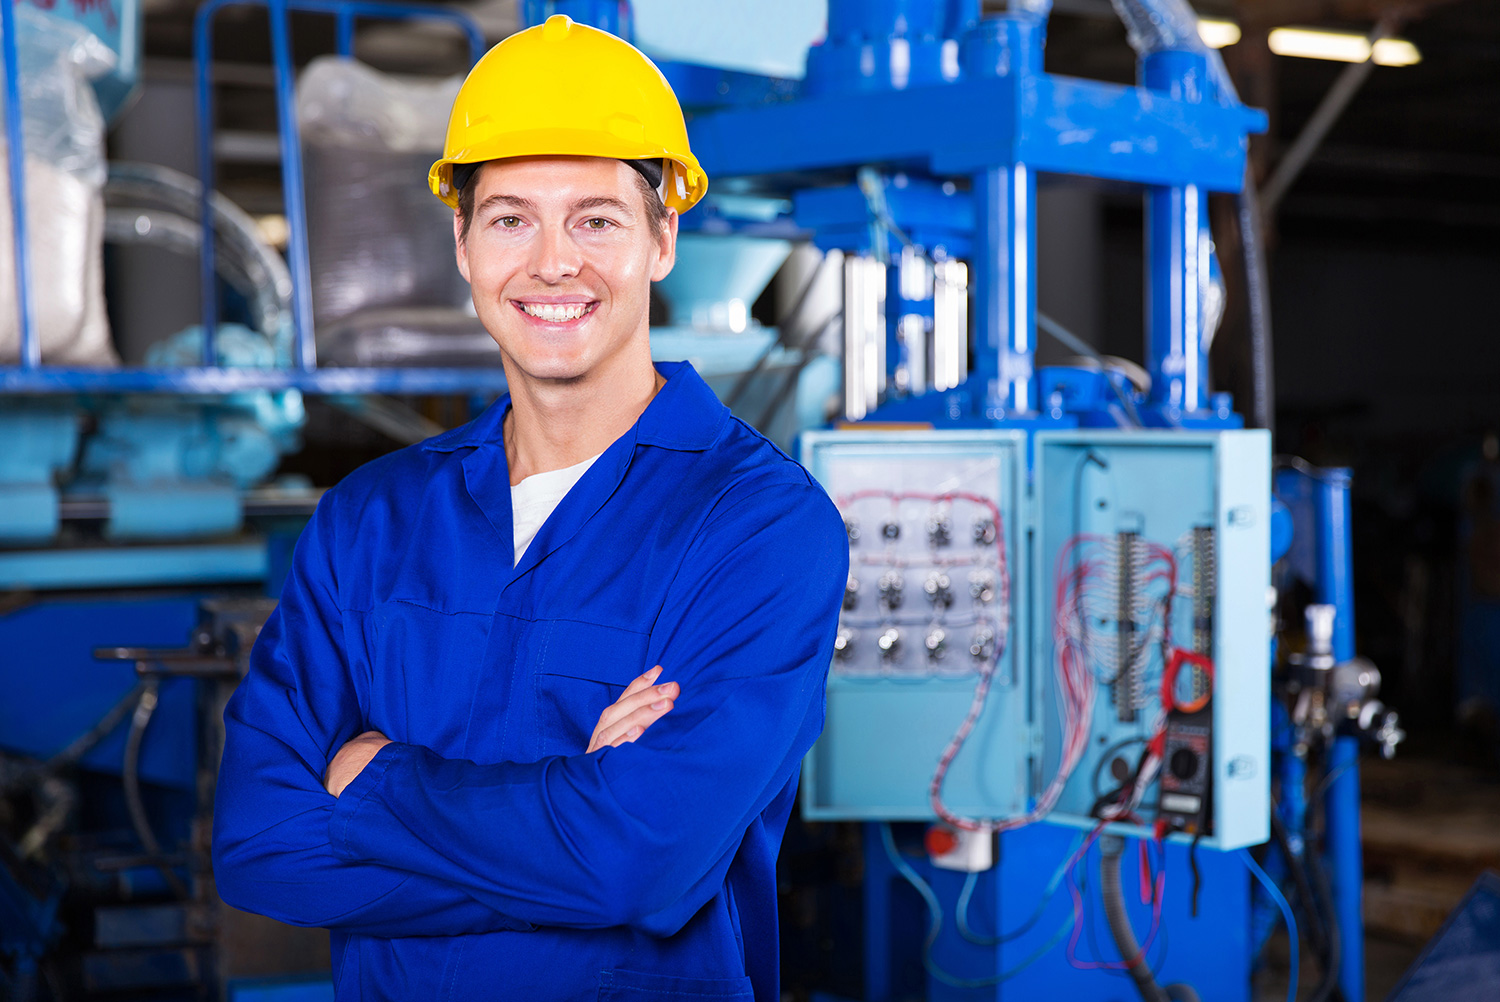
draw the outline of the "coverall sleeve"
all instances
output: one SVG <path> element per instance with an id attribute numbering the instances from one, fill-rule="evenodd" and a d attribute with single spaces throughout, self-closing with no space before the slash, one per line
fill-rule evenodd
<path id="1" fill-rule="evenodd" d="M 848 565 L 847 541 L 837 513 L 818 487 L 803 483 L 764 489 L 711 516 L 681 565 L 652 634 L 652 660 L 683 685 L 674 709 L 633 743 L 591 754 L 546 758 L 533 763 L 482 764 L 446 759 L 411 744 L 387 744 L 344 792 L 330 821 L 335 851 L 349 861 L 375 862 L 464 887 L 493 908 L 536 924 L 588 928 L 626 925 L 661 937 L 673 934 L 720 891 L 745 831 L 792 779 L 823 725 L 825 683 Z"/>
<path id="2" fill-rule="evenodd" d="M 225 715 L 225 746 L 215 804 L 213 854 L 217 891 L 228 904 L 293 924 L 383 936 L 434 936 L 531 928 L 479 902 L 456 885 L 413 872 L 343 858 L 329 845 L 328 822 L 337 801 L 323 787 L 322 777 L 334 752 L 364 727 L 359 693 L 350 661 L 336 586 L 331 496 L 321 504 L 299 541 L 280 603 L 266 623 L 252 653 L 249 672 L 228 703 Z"/>

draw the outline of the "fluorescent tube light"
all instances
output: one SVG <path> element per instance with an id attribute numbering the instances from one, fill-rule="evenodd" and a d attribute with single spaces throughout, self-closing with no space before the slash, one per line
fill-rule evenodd
<path id="1" fill-rule="evenodd" d="M 1367 37 L 1356 33 L 1299 28 L 1283 27 L 1274 29 L 1269 34 L 1268 43 L 1272 52 L 1282 56 L 1321 59 L 1357 63 L 1372 59 L 1372 48 Z M 1373 48 L 1373 61 L 1379 65 L 1392 66 L 1413 65 L 1421 60 L 1421 54 L 1411 42 L 1401 39 L 1383 39 L 1376 42 Z"/>
<path id="2" fill-rule="evenodd" d="M 1198 22 L 1198 32 L 1203 43 L 1211 48 L 1220 49 L 1237 43 L 1241 37 L 1241 31 L 1238 25 L 1233 21 L 1213 19 L 1204 19 L 1200 18 Z"/>
<path id="3" fill-rule="evenodd" d="M 1407 40 L 1395 38 L 1387 38 L 1376 41 L 1373 47 L 1373 61 L 1379 65 L 1388 66 L 1403 66 L 1414 65 L 1420 62 L 1422 57 L 1416 46 Z"/>

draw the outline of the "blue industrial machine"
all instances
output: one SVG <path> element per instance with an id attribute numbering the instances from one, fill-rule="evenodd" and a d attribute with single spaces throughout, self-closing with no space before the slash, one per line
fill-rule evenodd
<path id="1" fill-rule="evenodd" d="M 1252 263 L 1258 210 L 1244 180 L 1247 139 L 1266 119 L 1240 104 L 1217 57 L 1199 42 L 1191 8 L 1174 0 L 1116 2 L 1140 61 L 1136 88 L 1048 75 L 1041 58 L 1050 3 L 1019 0 L 990 18 L 971 0 L 829 2 L 827 38 L 810 50 L 800 83 L 682 64 L 663 67 L 688 109 L 693 146 L 720 190 L 782 197 L 819 248 L 843 254 L 843 429 L 803 434 L 800 455 L 846 516 L 852 568 L 829 686 L 827 730 L 804 767 L 803 817 L 864 821 L 864 998 L 884 1000 L 915 989 L 930 998 L 1250 998 L 1250 976 L 1277 920 L 1306 933 L 1321 963 L 1319 997 L 1363 998 L 1356 754 L 1362 741 L 1393 750 L 1400 728 L 1374 697 L 1379 673 L 1353 657 L 1347 525 L 1327 491 L 1348 490 L 1340 472 L 1310 471 L 1320 502 L 1273 499 L 1264 280 L 1249 276 L 1258 371 L 1249 431 L 1227 395 L 1210 392 L 1207 349 L 1224 302 L 1206 214 L 1210 192 L 1237 193 Z M 1036 310 L 1036 178 L 1050 172 L 1140 185 L 1146 213 L 1146 380 L 1105 362 L 1035 371 L 1037 329 L 1077 342 Z M 1316 559 L 1305 654 L 1271 642 L 1273 611 L 1292 623 L 1306 601 L 1283 560 L 1270 603 L 1271 567 L 1294 541 Z M 532 18 L 559 11 L 619 29 L 617 4 L 531 3 Z M 916 890 L 930 917 L 924 938 L 902 917 L 899 880 Z M 1307 809 L 1310 771 L 1316 800 L 1327 825 L 1314 825 Z M 926 972 L 916 985 L 901 980 L 913 956 Z"/>
<path id="2" fill-rule="evenodd" d="M 1379 672 L 1353 655 L 1347 473 L 1292 466 L 1272 472 L 1268 379 L 1259 380 L 1247 423 L 1209 383 L 1207 347 L 1223 303 L 1206 211 L 1210 192 L 1240 193 L 1253 243 L 1254 192 L 1244 191 L 1247 138 L 1266 118 L 1240 103 L 1184 0 L 1116 0 L 1140 59 L 1138 87 L 1059 77 L 1042 68 L 1049 0 L 1014 0 L 1004 14 L 982 18 L 980 0 L 829 0 L 826 38 L 807 52 L 805 79 L 681 62 L 682 43 L 660 62 L 688 113 L 691 141 L 716 189 L 686 222 L 673 304 L 716 329 L 744 334 L 747 308 L 792 240 L 809 239 L 842 274 L 841 423 L 801 435 L 801 457 L 845 514 L 852 566 L 829 684 L 827 730 L 803 767 L 803 818 L 863 822 L 863 998 L 1114 998 L 1247 1000 L 1260 951 L 1282 917 L 1328 967 L 1320 998 L 1363 999 L 1357 756 L 1362 742 L 1394 749 L 1398 722 L 1375 698 Z M 319 366 L 287 17 L 293 10 L 333 16 L 341 54 L 352 53 L 356 19 L 428 17 L 456 25 L 477 57 L 483 42 L 467 18 L 434 8 L 343 0 L 212 0 L 197 12 L 200 186 L 152 178 L 202 258 L 203 325 L 161 346 L 145 369 L 44 366 L 31 297 L 13 11 L 0 3 L 20 329 L 19 362 L 1 370 L 0 476 L 0 588 L 60 593 L 0 614 L 6 691 L 29 694 L 0 708 L 0 744 L 21 764 L 0 789 L 80 767 L 119 777 L 131 844 L 100 847 L 130 898 L 211 900 L 201 849 L 205 780 L 212 772 L 216 711 L 267 606 L 239 600 L 276 593 L 288 549 L 317 492 L 270 478 L 281 455 L 296 449 L 303 394 L 448 393 L 484 398 L 503 387 L 499 368 Z M 1037 330 L 1078 343 L 1036 310 L 1037 175 L 1058 174 L 1139 186 L 1146 205 L 1148 311 L 1144 377 L 1102 358 L 1037 371 Z M 216 12 L 236 2 L 269 10 L 290 240 L 286 265 L 260 251 L 213 188 L 211 29 Z M 0 936 L 11 981 L 34 986 L 38 960 L 60 934 L 61 883 L 30 858 L 0 869 Z M 95 950 L 92 988 L 131 987 L 128 948 L 190 981 L 197 939 L 159 912 L 111 912 L 99 927 L 124 931 Z M 765 408 L 769 416 L 800 377 L 817 403 L 810 336 L 778 356 L 770 330 L 736 342 L 669 330 L 658 339 L 675 349 L 776 358 L 788 380 Z M 525 0 L 525 21 L 560 13 L 623 34 L 684 12 L 669 0 Z M 243 327 L 227 326 L 226 300 L 250 300 Z M 69 634 L 67 648 L 33 649 L 38 632 Z M 119 586 L 175 589 L 120 597 L 97 591 Z"/>

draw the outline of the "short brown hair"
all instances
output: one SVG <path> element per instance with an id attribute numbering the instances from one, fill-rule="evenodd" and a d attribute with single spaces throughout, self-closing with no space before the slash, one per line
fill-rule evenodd
<path id="1" fill-rule="evenodd" d="M 648 223 L 659 235 L 666 231 L 668 221 L 668 211 L 660 195 L 639 171 L 632 169 L 631 173 L 643 198 Z M 474 201 L 478 175 L 484 164 L 477 165 L 459 192 L 458 207 L 460 222 L 460 239 L 466 239 L 474 211 Z"/>

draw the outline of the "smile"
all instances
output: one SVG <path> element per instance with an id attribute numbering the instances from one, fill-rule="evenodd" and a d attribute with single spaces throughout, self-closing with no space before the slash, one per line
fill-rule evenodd
<path id="1" fill-rule="evenodd" d="M 577 320 L 590 313 L 596 308 L 598 302 L 584 303 L 531 303 L 516 301 L 515 305 L 523 312 L 530 316 L 547 322 L 564 323 Z"/>

